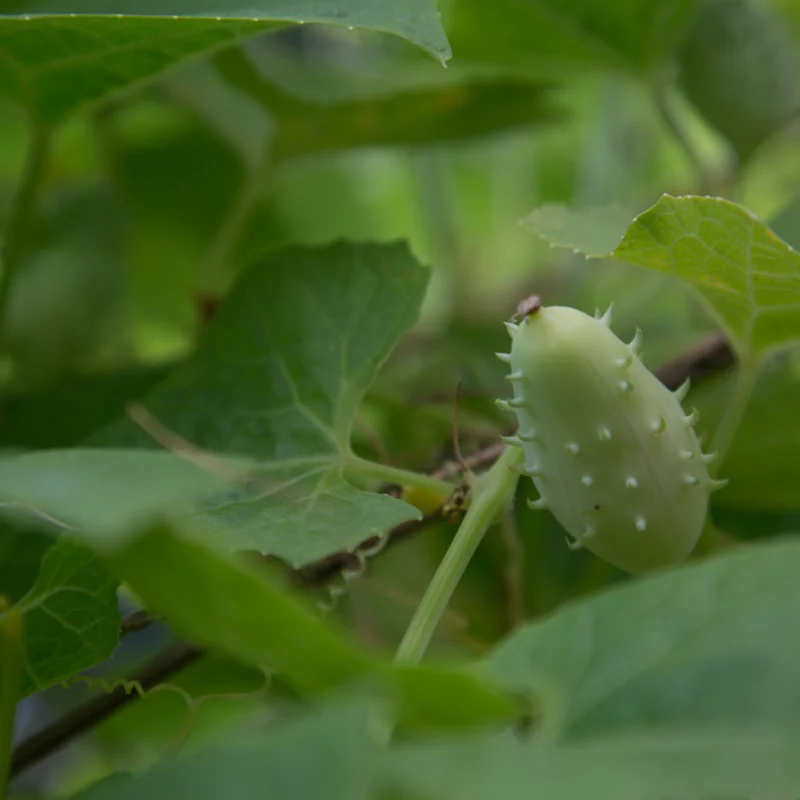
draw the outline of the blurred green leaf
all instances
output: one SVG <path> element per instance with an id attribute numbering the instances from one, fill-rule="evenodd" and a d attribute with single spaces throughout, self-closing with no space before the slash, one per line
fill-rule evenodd
<path id="1" fill-rule="evenodd" d="M 118 641 L 120 620 L 116 592 L 117 583 L 109 576 L 101 559 L 83 544 L 63 536 L 43 556 L 38 577 L 34 585 L 15 607 L 22 614 L 25 650 L 23 691 L 26 695 L 53 685 L 111 656 Z"/>
<path id="2" fill-rule="evenodd" d="M 170 754 L 178 744 L 182 753 L 193 752 L 208 746 L 222 735 L 229 735 L 242 725 L 265 714 L 275 714 L 285 700 L 278 697 L 278 690 L 259 669 L 247 667 L 232 659 L 216 653 L 209 653 L 168 678 L 157 691 L 150 691 L 134 703 L 130 703 L 94 729 L 93 739 L 102 755 L 118 770 L 139 772 Z"/>
<path id="3" fill-rule="evenodd" d="M 743 420 L 737 432 L 723 468 L 724 477 L 730 481 L 728 486 L 712 497 L 713 508 L 751 510 L 757 509 L 778 512 L 800 510 L 800 499 L 797 488 L 800 483 L 800 417 L 796 411 L 800 406 L 800 372 L 789 358 L 781 358 L 761 372 Z M 704 382 L 691 394 L 691 403 L 699 409 L 701 416 L 698 428 L 710 438 L 728 403 L 736 376 L 729 372 Z"/>
<path id="4" fill-rule="evenodd" d="M 12 394 L 0 401 L 0 447 L 32 449 L 59 449 L 76 445 L 103 426 L 108 424 L 121 415 L 127 403 L 138 398 L 167 376 L 171 368 L 167 365 L 126 369 L 114 372 L 72 376 L 30 392 Z"/>
<path id="5" fill-rule="evenodd" d="M 320 692 L 362 678 L 376 677 L 395 692 L 403 719 L 416 726 L 460 726 L 512 717 L 515 711 L 514 704 L 467 670 L 432 667 L 396 667 L 361 650 L 315 611 L 240 558 L 223 554 L 198 541 L 192 541 L 163 525 L 155 527 L 132 539 L 112 556 L 115 573 L 128 584 L 149 609 L 163 614 L 174 629 L 192 640 L 221 650 L 247 663 L 277 672 L 285 683 L 302 692 Z"/>
<path id="6" fill-rule="evenodd" d="M 778 212 L 770 221 L 770 226 L 774 232 L 796 250 L 800 249 L 800 194 L 795 194 Z"/>
<path id="7" fill-rule="evenodd" d="M 453 0 L 444 7 L 446 28 L 454 50 L 462 60 L 478 61 L 541 73 L 545 71 L 551 74 L 566 67 L 603 67 L 614 70 L 624 70 L 639 74 L 651 72 L 671 54 L 690 17 L 695 0 L 668 0 L 660 2 L 656 14 L 650 0 L 618 0 L 601 4 L 588 0 L 500 0 L 491 4 L 478 0 Z"/>
<path id="8" fill-rule="evenodd" d="M 590 258 L 607 257 L 671 274 L 689 285 L 700 294 L 742 358 L 763 357 L 770 351 L 796 342 L 800 334 L 800 255 L 774 234 L 767 225 L 741 206 L 719 198 L 664 195 L 653 207 L 638 216 L 626 231 L 619 230 L 619 244 L 612 250 L 584 250 L 584 246 L 610 242 L 617 235 L 602 228 L 606 216 L 594 212 L 572 211 L 556 206 L 546 206 L 532 213 L 526 222 L 538 235 L 555 246 L 570 247 Z"/>
<path id="9" fill-rule="evenodd" d="M 402 91 L 387 95 L 350 101 L 312 103 L 287 93 L 265 79 L 242 50 L 228 50 L 215 57 L 215 63 L 221 74 L 230 85 L 245 93 L 276 119 L 277 127 L 271 147 L 271 157 L 280 160 L 325 151 L 380 145 L 419 145 L 478 137 L 504 130 L 551 120 L 557 113 L 550 97 L 550 85 L 520 80 L 487 80 Z"/>
<path id="10" fill-rule="evenodd" d="M 27 518 L 59 530 L 80 528 L 80 534 L 100 546 L 114 544 L 138 526 L 168 513 L 181 513 L 201 496 L 225 490 L 231 480 L 203 469 L 180 457 L 164 451 L 85 449 L 64 449 L 0 456 L 0 506 L 5 516 Z"/>
<path id="11" fill-rule="evenodd" d="M 130 237 L 126 254 L 131 269 L 130 300 L 134 344 L 144 358 L 163 358 L 162 353 L 172 358 L 193 346 L 199 325 L 203 322 L 200 292 L 204 288 L 205 274 L 229 212 L 248 177 L 244 163 L 231 147 L 187 110 L 161 103 L 136 105 L 107 119 L 99 129 L 122 203 L 130 215 L 134 235 Z M 270 243 L 270 232 L 263 222 L 259 230 L 260 240 Z M 237 259 L 231 266 L 240 267 L 244 263 Z M 238 129 L 244 123 L 232 120 Z M 224 278 L 232 273 L 225 269 Z"/>
<path id="12" fill-rule="evenodd" d="M 233 547 L 277 555 L 296 567 L 358 544 L 420 514 L 416 509 L 387 495 L 361 491 L 345 481 L 342 471 L 350 465 L 355 475 L 360 470 L 350 451 L 351 428 L 364 393 L 400 337 L 414 323 L 427 285 L 428 271 L 418 264 L 405 245 L 353 245 L 341 243 L 319 248 L 287 248 L 252 265 L 241 277 L 208 327 L 196 353 L 142 402 L 159 422 L 193 444 L 217 453 L 248 456 L 259 461 L 249 485 L 208 503 L 203 519 L 217 526 Z M 154 447 L 152 439 L 127 419 L 92 438 L 94 446 Z"/>
<path id="13" fill-rule="evenodd" d="M 370 659 L 359 651 L 317 614 L 284 591 L 242 560 L 213 551 L 207 545 L 182 539 L 166 526 L 157 526 L 133 538 L 113 555 L 115 573 L 126 582 L 149 610 L 163 615 L 178 633 L 202 644 L 217 647 L 247 663 L 275 670 L 296 689 L 306 692 L 328 689 L 367 670 L 371 665 Z"/>
<path id="14" fill-rule="evenodd" d="M 532 797 L 545 797 L 549 800 L 574 800 L 581 797 L 602 800 L 663 800 L 667 798 L 728 798 L 795 797 L 800 787 L 800 769 L 796 755 L 800 740 L 795 737 L 755 733 L 745 729 L 726 732 L 692 729 L 665 737 L 643 729 L 626 736 L 608 735 L 559 746 L 520 741 L 512 736 L 486 736 L 408 744 L 389 752 L 380 775 L 386 788 L 403 789 L 428 800 L 497 800 L 528 800 Z"/>
<path id="15" fill-rule="evenodd" d="M 408 39 L 444 62 L 450 55 L 450 49 L 432 0 L 412 0 L 401 8 L 379 0 L 261 0 L 244 7 L 236 0 L 205 0 L 201 2 L 144 0 L 13 0 L 5 3 L 0 22 L 0 54 L 4 55 L 0 69 L 0 92 L 14 102 L 27 108 L 40 121 L 53 124 L 87 103 L 94 102 L 153 77 L 185 59 L 260 32 L 300 22 L 382 30 Z"/>
<path id="16" fill-rule="evenodd" d="M 43 196 L 40 215 L 35 219 L 18 272 L 10 290 L 7 313 L 1 323 L 5 352 L 13 359 L 16 383 L 24 388 L 39 387 L 86 364 L 107 346 L 122 307 L 126 265 L 124 259 L 125 226 L 121 208 L 110 192 L 77 184 Z"/>
<path id="17" fill-rule="evenodd" d="M 753 0 L 702 0 L 679 54 L 680 85 L 704 117 L 731 142 L 743 162 L 771 135 L 800 112 L 800 54 L 797 43 L 767 5 Z"/>
<path id="18" fill-rule="evenodd" d="M 127 799 L 172 800 L 176 797 L 191 796 L 200 800 L 223 797 L 239 798 L 260 796 L 301 800 L 353 800 L 365 797 L 381 745 L 368 726 L 375 706 L 369 699 L 358 699 L 319 707 L 296 718 L 278 724 L 264 736 L 235 736 L 233 742 L 186 757 L 163 761 L 142 776 L 117 775 L 103 781 L 76 796 L 82 800 Z"/>
<path id="19" fill-rule="evenodd" d="M 544 736 L 571 739 L 643 732 L 668 736 L 694 730 L 798 735 L 800 700 L 796 677 L 800 654 L 800 640 L 782 633 L 800 606 L 800 591 L 796 577 L 800 564 L 800 542 L 745 545 L 727 554 L 646 579 L 634 581 L 563 608 L 539 622 L 521 628 L 495 650 L 479 671 L 511 690 L 529 695 L 541 717 L 539 728 Z"/>

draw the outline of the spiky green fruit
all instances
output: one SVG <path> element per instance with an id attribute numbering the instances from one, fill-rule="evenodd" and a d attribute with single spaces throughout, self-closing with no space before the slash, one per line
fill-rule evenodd
<path id="1" fill-rule="evenodd" d="M 710 491 L 726 483 L 711 479 L 707 466 L 713 455 L 703 454 L 693 427 L 697 413 L 686 414 L 681 405 L 689 384 L 672 393 L 639 360 L 640 333 L 628 346 L 610 331 L 610 311 L 599 320 L 570 307 L 542 307 L 531 301 L 521 305 L 522 322 L 508 325 L 512 340 L 511 354 L 497 354 L 509 364 L 514 396 L 506 405 L 517 415 L 520 430 L 509 442 L 524 449 L 524 474 L 531 476 L 541 496 L 531 507 L 549 509 L 573 539 L 569 543 L 574 549 L 584 547 L 625 571 L 635 574 L 682 562 L 696 545 L 705 521 Z"/>

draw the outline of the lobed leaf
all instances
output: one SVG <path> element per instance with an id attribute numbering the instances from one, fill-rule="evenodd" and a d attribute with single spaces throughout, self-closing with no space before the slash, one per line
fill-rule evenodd
<path id="1" fill-rule="evenodd" d="M 570 247 L 590 258 L 610 258 L 670 274 L 692 287 L 703 299 L 741 358 L 763 357 L 771 351 L 798 342 L 800 335 L 800 255 L 772 232 L 766 224 L 741 206 L 720 198 L 664 195 L 653 207 L 636 217 L 626 230 L 603 228 L 610 216 L 594 211 L 571 211 L 559 206 L 545 206 L 533 212 L 526 222 L 539 236 L 555 246 Z M 616 237 L 617 245 L 609 249 L 606 245 Z"/>
<path id="2" fill-rule="evenodd" d="M 361 491 L 344 480 L 345 467 L 359 472 L 350 451 L 350 433 L 362 397 L 395 344 L 415 321 L 427 284 L 428 272 L 413 259 L 405 245 L 354 245 L 341 243 L 319 248 L 289 248 L 262 259 L 244 273 L 209 326 L 196 353 L 142 401 L 160 424 L 197 446 L 218 453 L 246 457 L 256 462 L 247 485 L 236 485 L 228 492 L 213 496 L 205 503 L 202 519 L 217 527 L 233 549 L 253 549 L 276 555 L 297 567 L 358 544 L 420 514 L 416 509 L 390 496 Z M 95 446 L 154 447 L 151 437 L 127 419 L 90 439 Z"/>
<path id="3" fill-rule="evenodd" d="M 88 546 L 67 537 L 62 537 L 44 554 L 36 582 L 12 610 L 21 613 L 23 625 L 24 656 L 23 695 L 49 687 L 111 656 L 118 642 L 120 619 L 116 593 L 117 583 L 108 573 L 102 559 Z"/>

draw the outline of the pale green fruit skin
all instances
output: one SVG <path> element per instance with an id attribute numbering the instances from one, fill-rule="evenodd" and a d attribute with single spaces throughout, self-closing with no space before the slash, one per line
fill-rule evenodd
<path id="1" fill-rule="evenodd" d="M 543 502 L 576 542 L 622 570 L 635 574 L 683 562 L 696 545 L 706 518 L 710 490 L 714 489 L 700 445 L 692 426 L 695 420 L 684 412 L 677 397 L 642 364 L 632 346 L 624 344 L 603 322 L 571 307 L 542 307 L 522 321 L 513 334 L 510 362 L 515 398 L 510 404 L 517 415 L 527 474 L 532 476 Z"/>

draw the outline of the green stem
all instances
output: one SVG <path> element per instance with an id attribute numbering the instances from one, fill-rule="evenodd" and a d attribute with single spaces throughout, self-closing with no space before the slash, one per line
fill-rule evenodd
<path id="1" fill-rule="evenodd" d="M 713 437 L 710 452 L 717 452 L 719 456 L 716 463 L 718 468 L 724 461 L 744 416 L 748 404 L 751 398 L 758 374 L 758 364 L 741 361 L 738 368 L 738 373 L 731 398 L 720 423 Z"/>
<path id="2" fill-rule="evenodd" d="M 367 460 L 355 455 L 351 455 L 345 465 L 346 470 L 351 469 L 363 477 L 427 491 L 447 497 L 454 491 L 454 485 L 444 480 L 409 470 L 389 466 Z"/>
<path id="3" fill-rule="evenodd" d="M 664 79 L 658 79 L 655 85 L 653 94 L 655 104 L 664 123 L 692 166 L 698 183 L 698 193 L 709 193 L 712 182 L 707 168 L 694 145 L 682 121 L 677 113 L 669 94 L 669 85 Z"/>
<path id="4" fill-rule="evenodd" d="M 51 129 L 33 123 L 26 156 L 21 175 L 2 234 L 2 243 L 0 251 L 0 260 L 2 267 L 0 274 L 0 323 L 5 317 L 12 287 L 17 272 L 19 268 L 32 219 L 39 188 L 44 174 L 51 143 Z"/>
<path id="5" fill-rule="evenodd" d="M 396 662 L 413 665 L 420 662 L 463 573 L 486 532 L 510 506 L 519 475 L 515 468 L 522 462 L 523 454 L 520 448 L 510 446 L 486 474 L 477 478 L 472 488 L 472 495 L 468 511 L 461 525 L 414 615 L 396 654 Z"/>
<path id="6" fill-rule="evenodd" d="M 5 800 L 11 767 L 14 724 L 17 704 L 20 695 L 22 671 L 22 624 L 20 610 L 13 608 L 9 609 L 6 599 L 0 595 L 0 800 Z"/>

